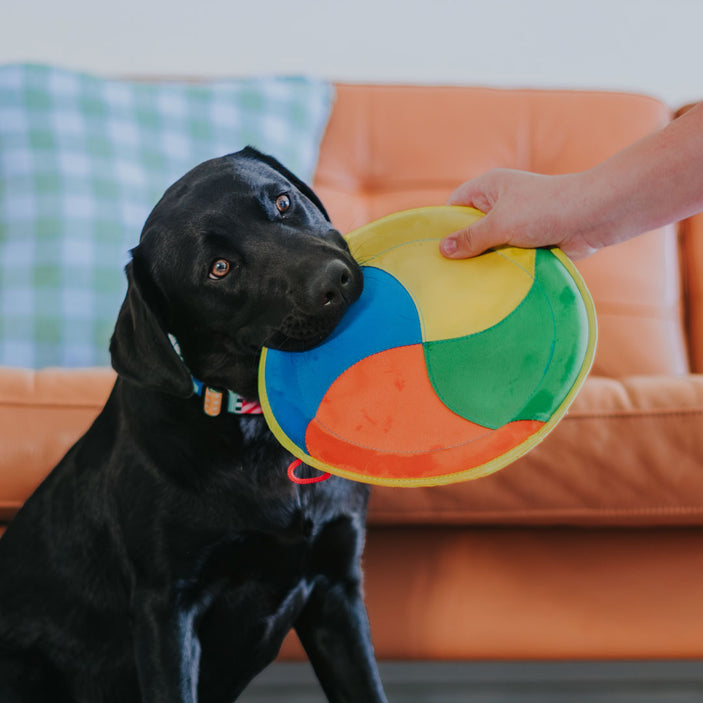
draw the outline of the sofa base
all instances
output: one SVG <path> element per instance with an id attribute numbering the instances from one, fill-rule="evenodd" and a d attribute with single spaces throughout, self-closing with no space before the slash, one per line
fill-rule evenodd
<path id="1" fill-rule="evenodd" d="M 582 530 L 571 528 L 494 529 L 490 528 L 375 528 L 369 530 L 365 555 L 366 600 L 378 660 L 609 660 L 703 659 L 703 559 L 703 528 L 623 529 Z M 281 661 L 299 661 L 306 657 L 293 633 L 285 641 L 280 654 Z"/>
<path id="2" fill-rule="evenodd" d="M 703 658 L 703 528 L 623 529 L 534 528 L 522 529 L 426 527 L 370 528 L 365 552 L 366 598 L 377 657 L 386 660 L 431 660 L 692 659 Z M 294 637 L 288 638 L 281 653 L 282 659 L 302 659 L 303 653 Z"/>

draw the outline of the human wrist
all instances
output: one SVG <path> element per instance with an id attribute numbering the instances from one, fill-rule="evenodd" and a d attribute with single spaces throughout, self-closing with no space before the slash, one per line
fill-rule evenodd
<path id="1" fill-rule="evenodd" d="M 584 251 L 583 255 L 590 254 L 600 249 L 626 240 L 638 234 L 639 225 L 633 211 L 637 208 L 634 199 L 627 193 L 625 181 L 609 171 L 607 162 L 587 170 L 567 176 L 566 196 L 570 205 L 565 209 L 568 219 L 565 228 L 565 233 L 572 246 L 580 246 Z"/>

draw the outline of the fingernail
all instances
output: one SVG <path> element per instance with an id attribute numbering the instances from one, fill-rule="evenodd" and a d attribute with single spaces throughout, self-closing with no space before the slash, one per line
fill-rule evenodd
<path id="1" fill-rule="evenodd" d="M 443 240 L 440 245 L 441 252 L 447 256 L 451 256 L 456 252 L 457 248 L 457 243 L 455 238 L 450 235 Z"/>

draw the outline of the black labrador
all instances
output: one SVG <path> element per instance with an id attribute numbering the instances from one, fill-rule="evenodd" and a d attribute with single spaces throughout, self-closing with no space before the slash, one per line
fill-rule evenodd
<path id="1" fill-rule="evenodd" d="M 200 164 L 168 189 L 149 217 L 126 270 L 129 285 L 110 346 L 118 377 L 106 406 L 90 428 L 24 505 L 0 541 L 0 702 L 5 703 L 232 703 L 255 675 L 274 659 L 287 632 L 295 628 L 330 702 L 385 702 L 373 654 L 361 585 L 361 558 L 368 487 L 334 477 L 320 484 L 300 486 L 289 481 L 285 470 L 293 459 L 274 439 L 261 415 L 235 414 L 223 406 L 218 416 L 205 414 L 193 378 L 214 389 L 231 389 L 247 399 L 257 399 L 257 367 L 262 346 L 286 350 L 305 350 L 324 340 L 362 291 L 362 274 L 315 193 L 275 160 L 251 148 Z"/>

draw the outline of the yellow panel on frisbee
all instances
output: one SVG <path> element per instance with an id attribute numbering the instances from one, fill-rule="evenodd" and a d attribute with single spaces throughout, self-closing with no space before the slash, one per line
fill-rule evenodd
<path id="1" fill-rule="evenodd" d="M 596 343 L 596 323 L 593 302 L 577 269 L 557 248 L 530 250 L 504 247 L 467 260 L 448 260 L 439 254 L 438 240 L 483 216 L 476 210 L 460 207 L 431 207 L 396 213 L 356 230 L 346 237 L 353 255 L 362 267 L 365 289 L 330 337 L 314 349 L 299 353 L 264 349 L 260 369 L 260 398 L 268 424 L 280 442 L 309 466 L 354 480 L 383 485 L 414 486 L 443 484 L 485 476 L 507 465 L 539 443 L 566 412 L 591 367 Z"/>

